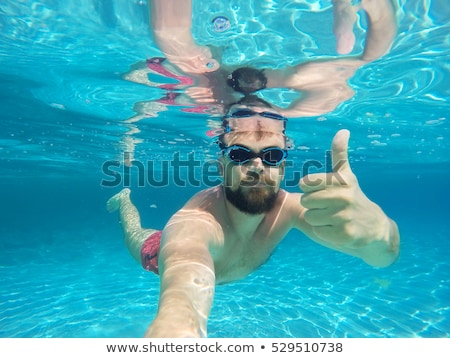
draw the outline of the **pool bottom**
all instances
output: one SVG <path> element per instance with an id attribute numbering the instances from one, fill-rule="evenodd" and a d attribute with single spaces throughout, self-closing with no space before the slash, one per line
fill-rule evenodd
<path id="1" fill-rule="evenodd" d="M 244 280 L 231 284 L 217 287 L 208 327 L 209 337 L 267 337 L 280 338 L 301 337 L 308 338 L 331 337 L 449 337 L 450 325 L 449 297 L 450 293 L 449 265 L 446 261 L 448 246 L 439 248 L 429 240 L 424 240 L 424 230 L 412 227 L 403 229 L 402 255 L 397 263 L 387 269 L 375 269 L 354 258 L 320 247 L 298 233 L 292 232 L 278 248 L 268 263 Z M 141 337 L 156 313 L 160 279 L 153 274 L 144 271 L 129 256 L 123 243 L 119 226 L 95 226 L 93 222 L 81 229 L 65 231 L 61 229 L 50 232 L 11 232 L 1 239 L 7 244 L 1 254 L 1 284 L 4 288 L 0 296 L 1 325 L 0 337 Z M 444 225 L 433 233 L 432 241 L 443 243 L 449 232 Z"/>

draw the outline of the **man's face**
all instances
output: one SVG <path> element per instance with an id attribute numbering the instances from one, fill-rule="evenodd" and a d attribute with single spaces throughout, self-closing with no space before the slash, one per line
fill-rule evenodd
<path id="1" fill-rule="evenodd" d="M 220 160 L 223 169 L 224 187 L 227 200 L 241 211 L 250 214 L 261 214 L 270 211 L 274 205 L 284 176 L 285 160 L 277 165 L 270 165 L 264 162 L 265 158 L 271 159 L 270 153 L 267 148 L 285 149 L 285 139 L 279 125 L 278 121 L 265 118 L 256 115 L 251 117 L 241 118 L 240 121 L 245 121 L 246 128 L 244 132 L 232 132 L 225 136 L 225 143 L 228 148 L 235 148 L 244 147 L 243 154 L 248 155 L 249 160 L 240 164 L 236 163 L 225 154 Z M 252 126 L 256 127 L 254 131 L 246 131 Z"/>

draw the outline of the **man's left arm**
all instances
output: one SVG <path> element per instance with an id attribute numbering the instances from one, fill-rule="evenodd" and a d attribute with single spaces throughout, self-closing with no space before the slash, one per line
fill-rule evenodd
<path id="1" fill-rule="evenodd" d="M 396 223 L 388 217 L 378 205 L 368 199 L 359 186 L 357 179 L 349 166 L 348 157 L 348 142 L 350 133 L 346 130 L 341 130 L 335 136 L 332 143 L 332 161 L 333 171 L 328 173 L 309 174 L 301 179 L 299 185 L 304 193 L 301 197 L 301 204 L 304 208 L 298 220 L 297 227 L 303 231 L 313 240 L 325 246 L 360 258 L 372 266 L 385 267 L 395 262 L 399 254 L 400 236 Z"/>

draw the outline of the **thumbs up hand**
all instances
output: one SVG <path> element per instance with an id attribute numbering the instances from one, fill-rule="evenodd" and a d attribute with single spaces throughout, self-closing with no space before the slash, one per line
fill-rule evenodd
<path id="1" fill-rule="evenodd" d="M 379 206 L 368 199 L 360 188 L 356 177 L 350 167 L 348 159 L 348 142 L 351 133 L 347 130 L 341 130 L 335 136 L 332 142 L 332 172 L 307 175 L 300 180 L 299 186 L 304 193 L 301 197 L 301 203 L 306 210 L 304 214 L 304 220 L 310 227 L 311 238 L 326 246 L 361 258 L 370 264 L 377 266 L 386 266 L 394 261 L 398 253 L 398 234 L 396 225 L 384 213 Z"/>

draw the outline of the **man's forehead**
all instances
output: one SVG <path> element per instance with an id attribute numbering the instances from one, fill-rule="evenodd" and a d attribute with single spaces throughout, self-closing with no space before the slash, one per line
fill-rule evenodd
<path id="1" fill-rule="evenodd" d="M 285 147 L 285 136 L 279 133 L 263 132 L 253 131 L 255 132 L 231 132 L 225 135 L 225 139 L 228 146 L 236 144 L 247 146 L 250 148 L 258 150 L 268 147 Z"/>
<path id="2" fill-rule="evenodd" d="M 276 120 L 256 115 L 251 117 L 237 118 L 228 118 L 229 131 L 236 132 L 258 132 L 256 131 L 265 132 L 269 132 L 279 134 L 284 134 L 285 126 L 284 121 L 280 120 Z"/>

